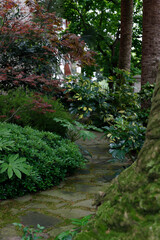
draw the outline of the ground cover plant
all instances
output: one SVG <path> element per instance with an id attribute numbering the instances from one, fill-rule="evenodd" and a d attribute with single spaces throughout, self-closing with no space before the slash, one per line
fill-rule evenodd
<path id="1" fill-rule="evenodd" d="M 64 139 L 57 135 L 49 132 L 41 132 L 28 127 L 23 128 L 17 125 L 13 124 L 4 123 L 0 123 L 0 143 L 1 141 L 0 150 L 0 169 L 0 199 L 12 198 L 16 196 L 21 196 L 29 192 L 35 192 L 46 189 L 58 184 L 62 180 L 69 174 L 73 172 L 77 168 L 85 166 L 85 161 L 80 152 L 78 148 L 75 144 L 70 142 L 70 140 Z"/>
<path id="2" fill-rule="evenodd" d="M 71 224 L 75 225 L 76 227 L 75 226 L 72 230 L 68 230 L 59 234 L 60 235 L 56 236 L 55 240 L 72 240 L 82 229 L 89 221 L 92 217 L 92 215 L 87 215 L 89 216 L 86 216 L 80 219 L 71 219 Z"/>
<path id="3" fill-rule="evenodd" d="M 23 232 L 23 235 L 21 239 L 22 240 L 32 240 L 43 239 L 41 238 L 43 237 L 39 236 L 43 231 L 46 228 L 42 226 L 41 227 L 38 223 L 37 226 L 36 230 L 35 228 L 31 228 L 27 226 L 22 225 L 24 224 L 17 223 L 13 223 L 13 225 L 17 227 L 21 230 L 22 228 Z"/>

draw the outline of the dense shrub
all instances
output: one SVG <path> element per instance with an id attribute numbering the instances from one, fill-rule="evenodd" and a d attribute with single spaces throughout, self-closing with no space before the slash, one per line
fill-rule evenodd
<path id="1" fill-rule="evenodd" d="M 84 75 L 78 75 L 76 76 L 69 76 L 66 80 L 66 85 L 64 86 L 66 89 L 64 97 L 62 99 L 63 103 L 67 106 L 69 110 L 72 114 L 76 114 L 79 118 L 80 119 L 84 119 L 84 118 L 89 120 L 88 122 L 96 125 L 103 124 L 105 115 L 107 114 L 107 110 L 108 106 L 107 101 L 107 92 L 106 88 L 102 88 L 101 84 L 97 81 L 83 76 Z"/>
<path id="2" fill-rule="evenodd" d="M 18 154 L 19 158 L 23 158 L 26 159 L 26 163 L 31 169 L 29 175 L 25 174 L 21 172 L 22 176 L 20 180 L 15 174 L 9 179 L 6 172 L 0 173 L 0 199 L 4 199 L 11 198 L 17 196 L 21 196 L 29 192 L 35 192 L 49 188 L 59 183 L 67 174 L 71 173 L 74 169 L 79 167 L 83 167 L 85 161 L 78 149 L 76 145 L 70 142 L 70 140 L 64 139 L 57 135 L 49 132 L 41 132 L 37 130 L 33 130 L 31 127 L 27 127 L 23 128 L 17 125 L 13 124 L 4 123 L 0 123 L 0 160 L 7 163 L 8 159 L 8 156 L 14 156 Z"/>
<path id="3" fill-rule="evenodd" d="M 143 107 L 141 108 L 137 111 L 138 121 L 142 122 L 142 123 L 146 128 L 148 121 L 149 115 L 151 107 L 151 103 L 154 89 L 154 86 L 156 85 L 148 83 L 146 83 L 146 84 L 142 86 L 141 90 L 138 95 L 139 95 L 139 100 L 141 103 Z"/>
<path id="4" fill-rule="evenodd" d="M 66 90 L 64 93 L 66 94 L 63 100 L 68 106 L 70 112 L 78 115 L 80 119 L 83 118 L 87 118 L 89 123 L 94 124 L 99 127 L 101 126 L 105 126 L 110 120 L 120 116 L 122 111 L 129 112 L 132 114 L 140 109 L 140 101 L 137 93 L 134 93 L 134 85 L 135 79 L 132 78 L 128 72 L 119 69 L 115 69 L 115 72 L 114 76 L 110 76 L 109 78 L 102 81 L 94 80 L 85 77 L 81 75 L 73 77 L 71 76 L 67 78 L 67 82 L 65 86 Z"/>
<path id="5" fill-rule="evenodd" d="M 106 136 L 110 139 L 110 149 L 109 151 L 112 155 L 115 161 L 125 161 L 127 156 L 132 162 L 136 159 L 136 158 L 144 142 L 145 138 L 145 134 L 146 128 L 140 123 L 123 117 L 119 117 L 114 120 L 114 124 L 113 125 L 104 127 L 104 131 Z"/>
<path id="6" fill-rule="evenodd" d="M 67 113 L 63 106 L 58 100 L 54 100 L 50 97 L 45 96 L 38 93 L 30 92 L 31 91 L 26 92 L 22 89 L 18 89 L 13 91 L 13 90 L 9 91 L 7 95 L 0 95 L 0 121 L 7 121 L 11 123 L 15 123 L 24 127 L 26 125 L 30 126 L 39 130 L 49 131 L 54 132 L 63 136 L 65 136 L 66 128 L 60 125 L 58 122 L 54 121 L 54 118 L 60 118 L 66 120 L 71 121 L 71 114 Z"/>

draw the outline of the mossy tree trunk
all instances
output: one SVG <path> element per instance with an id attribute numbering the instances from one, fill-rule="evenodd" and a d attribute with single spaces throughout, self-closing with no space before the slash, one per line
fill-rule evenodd
<path id="1" fill-rule="evenodd" d="M 75 239 L 78 240 L 148 240 L 160 240 L 160 65 L 159 67 L 156 85 L 147 130 L 145 143 L 139 154 L 137 161 L 130 167 L 121 173 L 118 178 L 114 179 L 111 183 L 107 185 L 105 190 L 106 196 L 101 200 L 102 204 L 98 209 L 95 217 Z"/>

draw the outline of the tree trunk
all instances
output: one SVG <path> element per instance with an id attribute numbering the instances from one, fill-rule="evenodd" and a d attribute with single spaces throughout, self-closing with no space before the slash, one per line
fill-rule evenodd
<path id="1" fill-rule="evenodd" d="M 142 85 L 143 85 L 148 82 L 152 84 L 155 83 L 157 70 L 157 65 L 160 59 L 160 1 L 158 0 L 144 0 L 143 3 L 143 29 L 142 50 L 142 76 L 141 81 Z"/>
<path id="2" fill-rule="evenodd" d="M 159 215 L 160 209 L 160 119 L 160 65 L 157 79 L 157 83 L 155 88 L 151 111 L 147 130 L 146 139 L 142 149 L 139 154 L 138 159 L 133 165 L 121 173 L 118 178 L 114 179 L 111 184 L 106 185 L 105 193 L 105 197 L 99 200 L 102 204 L 98 209 L 96 216 L 75 239 L 78 240 L 112 240 L 110 239 L 119 240 L 160 240 L 160 219 Z"/>
<path id="3" fill-rule="evenodd" d="M 148 82 L 151 84 L 155 83 L 156 77 L 157 68 L 160 57 L 160 13 L 159 15 L 160 7 L 160 1 L 158 0 L 144 0 L 143 3 L 143 29 L 142 50 L 142 68 L 141 85 L 143 85 L 147 83 Z M 151 100 L 145 100 L 141 103 L 142 109 L 149 109 L 151 106 Z"/>
<path id="4" fill-rule="evenodd" d="M 120 42 L 119 61 L 119 68 L 122 69 L 130 71 L 131 57 L 132 38 L 132 34 L 133 16 L 133 0 L 121 0 L 121 35 Z"/>

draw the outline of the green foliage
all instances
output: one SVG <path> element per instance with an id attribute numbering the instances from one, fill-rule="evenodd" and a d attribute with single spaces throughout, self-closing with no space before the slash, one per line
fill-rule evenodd
<path id="1" fill-rule="evenodd" d="M 70 112 L 78 115 L 80 119 L 83 119 L 99 127 L 103 126 L 107 124 L 112 123 L 113 119 L 120 116 L 122 112 L 126 112 L 128 115 L 132 115 L 140 109 L 140 101 L 137 93 L 134 93 L 134 83 L 136 80 L 132 78 L 130 74 L 124 70 L 114 69 L 114 75 L 100 82 L 96 80 L 89 79 L 80 75 L 76 77 L 68 77 L 66 85 L 66 95 L 68 107 Z M 64 104 L 66 103 L 65 97 L 63 100 Z M 111 87 L 109 90 L 109 84 Z"/>
<path id="2" fill-rule="evenodd" d="M 89 47 L 97 53 L 95 56 L 97 65 L 91 68 L 86 68 L 82 69 L 87 73 L 88 76 L 92 76 L 93 71 L 102 71 L 105 76 L 111 73 L 114 66 L 117 66 L 118 58 L 119 39 L 120 13 L 120 0 L 113 1 L 83 0 L 74 1 L 70 0 L 64 0 L 64 6 L 65 11 L 64 12 L 63 17 L 71 22 L 69 26 L 69 31 L 76 33 L 81 34 L 82 39 L 87 43 Z"/>
<path id="3" fill-rule="evenodd" d="M 96 131 L 103 132 L 101 129 L 91 125 L 88 126 L 80 123 L 76 121 L 72 121 L 72 123 L 66 120 L 58 118 L 54 118 L 55 121 L 60 123 L 63 127 L 67 128 L 68 130 L 66 134 L 67 138 L 68 138 L 72 141 L 75 141 L 81 138 L 84 140 L 89 139 L 87 140 L 94 139 L 96 137 L 95 134 L 89 131 L 87 131 L 87 129 L 91 129 Z"/>
<path id="4" fill-rule="evenodd" d="M 13 173 L 19 178 L 21 179 L 22 175 L 21 172 L 27 175 L 29 175 L 31 171 L 31 170 L 30 166 L 26 164 L 26 158 L 19 158 L 19 156 L 18 154 L 12 155 L 14 154 L 3 157 L 7 159 L 0 161 L 0 174 L 7 172 L 7 174 L 9 179 L 13 177 Z"/>
<path id="5" fill-rule="evenodd" d="M 73 33 L 80 34 L 82 39 L 84 39 L 90 49 L 94 50 L 97 54 L 95 56 L 97 65 L 90 67 L 84 67 L 83 70 L 88 76 L 92 76 L 93 72 L 99 72 L 106 76 L 113 74 L 113 68 L 118 66 L 119 49 L 120 37 L 120 10 L 121 6 L 120 4 L 121 0 L 111 0 L 107 1 L 95 0 L 79 0 L 75 1 L 71 0 L 60 0 L 59 3 L 63 2 L 60 12 L 61 16 L 71 22 L 66 30 Z M 138 67 L 140 70 L 141 60 L 141 53 L 142 31 L 142 1 L 134 0 L 134 13 L 133 36 L 132 58 L 133 68 Z M 51 0 L 51 7 L 48 9 L 51 11 L 56 11 L 52 7 L 55 1 Z"/>
<path id="6" fill-rule="evenodd" d="M 43 232 L 44 228 L 44 227 L 39 225 L 38 223 L 37 225 L 37 229 L 31 228 L 28 227 L 23 225 L 24 224 L 17 223 L 13 223 L 13 225 L 18 227 L 21 231 L 22 228 L 23 232 L 23 235 L 21 239 L 22 240 L 34 240 L 41 239 L 41 237 L 39 236 L 36 235 L 39 234 Z"/>
<path id="7" fill-rule="evenodd" d="M 70 230 L 68 230 L 59 234 L 55 239 L 56 240 L 72 240 L 74 236 L 76 236 L 82 229 L 89 221 L 91 219 L 92 215 L 87 215 L 89 216 L 86 216 L 80 219 L 70 219 L 73 221 L 71 222 L 73 225 L 77 225 L 76 226 L 74 229 Z"/>
<path id="8" fill-rule="evenodd" d="M 114 75 L 109 77 L 109 81 L 112 86 L 112 88 L 109 93 L 107 101 L 109 106 L 108 108 L 109 114 L 113 115 L 114 117 L 118 117 L 123 111 L 132 113 L 132 114 L 137 111 L 140 107 L 140 103 L 138 98 L 138 94 L 136 93 L 134 93 L 134 83 L 136 80 L 132 77 L 130 73 L 126 71 L 118 69 L 115 69 L 114 71 Z"/>
<path id="9" fill-rule="evenodd" d="M 108 126 L 104 127 L 105 131 L 105 136 L 109 138 L 110 140 L 110 148 L 109 152 L 113 155 L 114 160 L 124 161 L 127 156 L 133 161 L 135 160 L 144 142 L 145 136 L 145 127 L 141 126 L 143 125 L 134 121 L 130 121 L 121 117 L 115 119 L 114 125 L 113 125 L 109 127 Z"/>
<path id="10" fill-rule="evenodd" d="M 14 141 L 11 141 L 9 140 L 10 132 L 8 129 L 5 129 L 1 128 L 0 131 L 1 129 L 0 136 L 0 151 L 7 150 L 11 149 L 14 145 Z"/>
<path id="11" fill-rule="evenodd" d="M 80 75 L 72 77 L 73 76 L 71 76 L 66 79 L 67 82 L 65 86 L 66 90 L 65 93 L 67 98 L 67 102 L 69 106 L 69 111 L 73 114 L 74 114 L 78 115 L 79 119 L 86 118 L 90 120 L 94 124 L 99 122 L 103 122 L 103 119 L 106 111 L 107 105 L 106 101 L 107 95 L 107 85 L 103 88 L 99 82 L 83 76 L 84 75 Z M 63 101 L 64 103 L 66 102 L 65 97 Z"/>
<path id="12" fill-rule="evenodd" d="M 12 178 L 9 179 L 6 172 L 0 174 L 0 181 L 4 183 L 0 185 L 0 199 L 12 198 L 16 196 L 22 196 L 29 192 L 35 192 L 47 189 L 57 184 L 64 179 L 66 175 L 71 174 L 76 168 L 83 167 L 85 163 L 85 161 L 77 146 L 70 141 L 71 140 L 63 139 L 58 135 L 48 132 L 42 132 L 35 130 L 30 127 L 23 128 L 17 125 L 5 123 L 0 123 L 0 138 L 5 142 L 10 141 L 15 143 L 10 146 L 6 148 L 6 145 L 0 152 L 0 159 L 3 159 L 4 163 L 1 164 L 7 163 L 7 159 L 11 159 L 12 165 L 9 166 L 12 167 L 12 171 L 17 174 L 13 174 Z M 25 175 L 28 173 L 29 167 L 30 165 L 30 175 Z M 21 179 L 16 176 L 20 177 L 20 173 L 17 170 L 21 171 Z M 9 173 L 10 178 L 11 177 L 12 173 Z M 1 129 L 3 134 L 1 136 Z"/>
<path id="13" fill-rule="evenodd" d="M 141 90 L 138 95 L 139 95 L 139 100 L 142 104 L 147 103 L 147 108 L 142 108 L 137 111 L 137 115 L 140 122 L 145 126 L 147 126 L 149 115 L 151 107 L 151 102 L 153 94 L 154 88 L 154 84 L 146 83 L 144 86 L 143 84 Z"/>
<path id="14" fill-rule="evenodd" d="M 30 126 L 39 130 L 49 131 L 54 132 L 63 136 L 65 135 L 66 129 L 58 124 L 58 122 L 54 121 L 54 117 L 65 119 L 71 122 L 71 117 L 69 113 L 67 113 L 62 104 L 58 100 L 54 100 L 50 97 L 29 91 L 27 92 L 21 89 L 18 89 L 13 91 L 13 90 L 9 91 L 7 95 L 0 95 L 0 121 L 6 121 L 11 123 L 15 123 L 24 127 L 26 125 Z"/>

